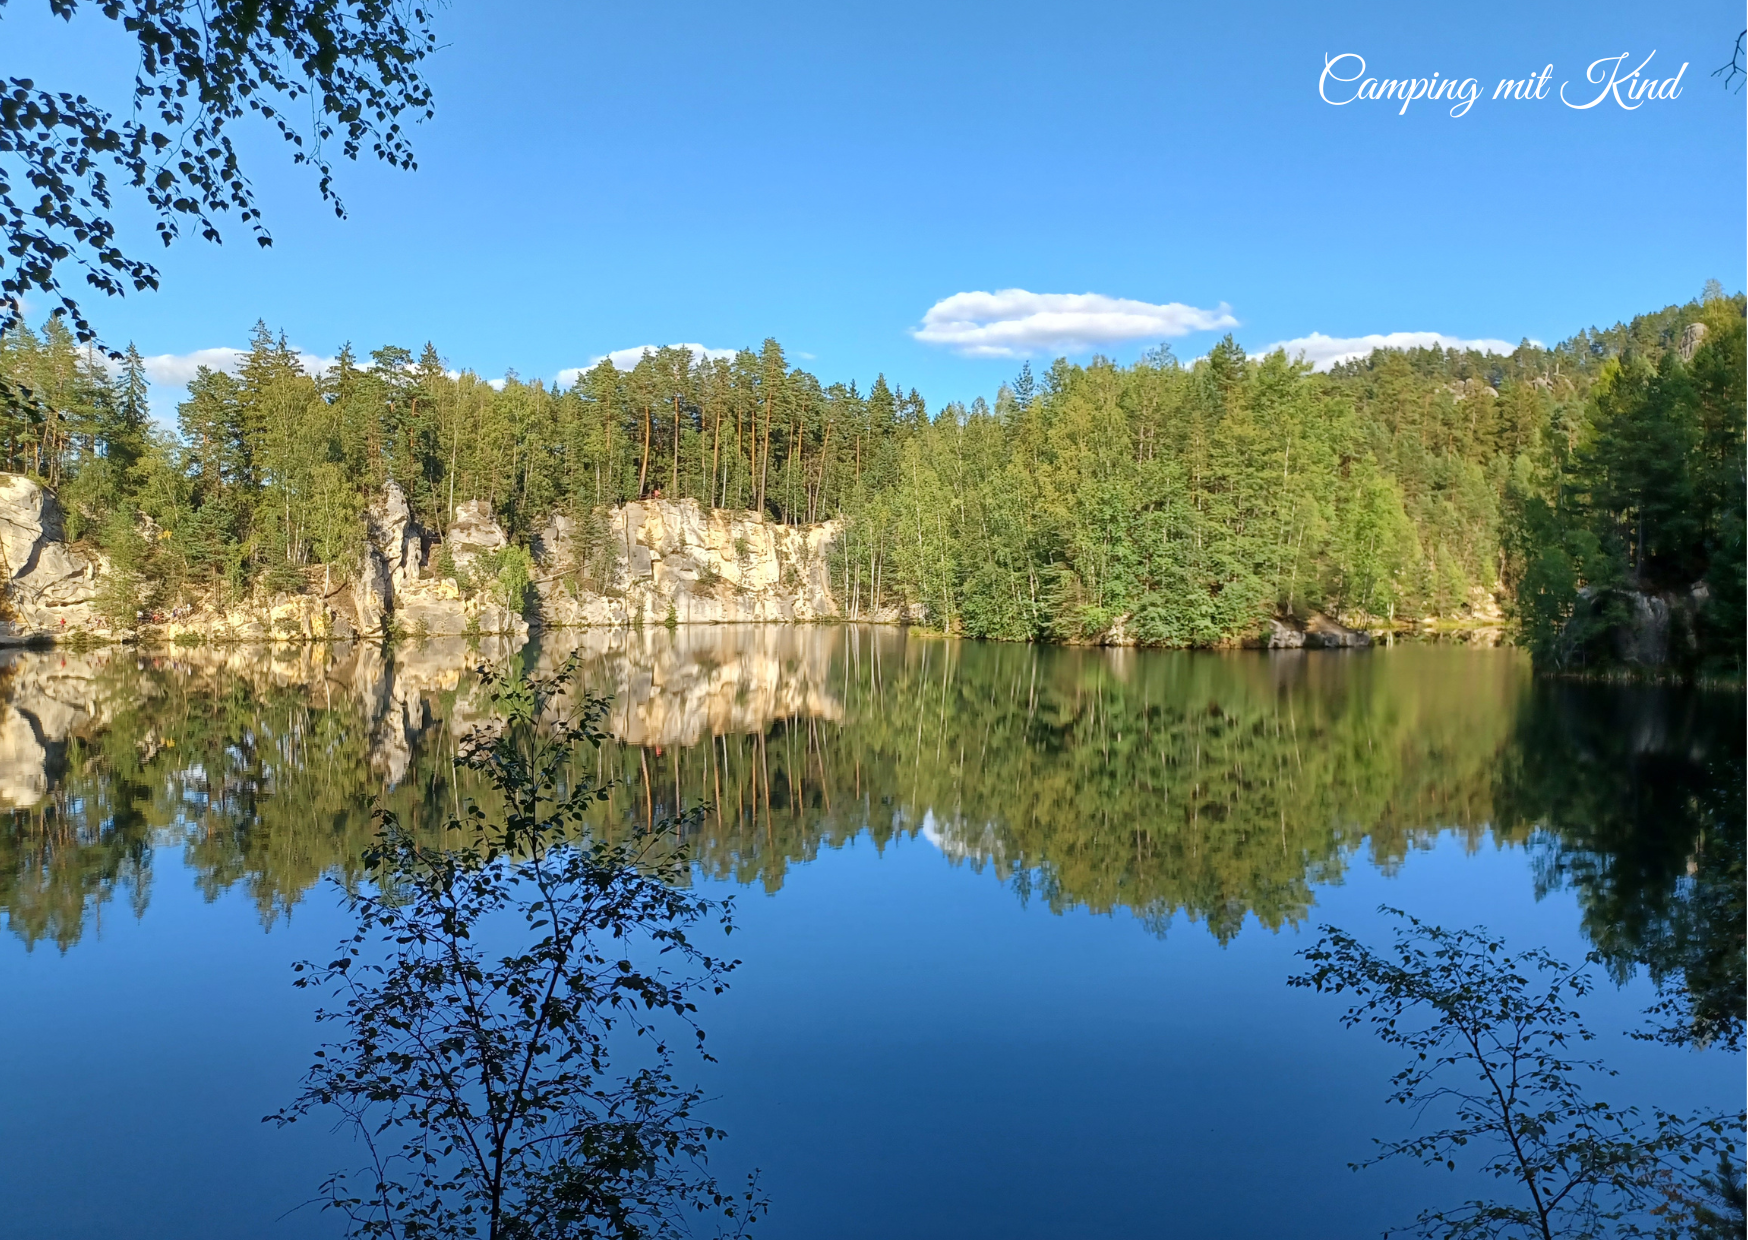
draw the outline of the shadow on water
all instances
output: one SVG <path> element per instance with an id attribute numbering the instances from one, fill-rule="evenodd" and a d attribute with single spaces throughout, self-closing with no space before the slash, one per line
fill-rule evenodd
<path id="1" fill-rule="evenodd" d="M 1741 1011 L 1743 714 L 1740 694 L 1646 687 L 1536 683 L 1514 651 L 1414 646 L 1387 651 L 1204 655 L 947 642 L 870 628 L 696 628 L 552 633 L 520 657 L 548 670 L 576 649 L 589 691 L 612 695 L 611 743 L 588 760 L 623 781 L 604 813 L 604 830 L 645 831 L 677 807 L 712 806 L 688 847 L 704 873 L 776 891 L 790 866 L 865 834 L 879 847 L 913 836 L 1051 909 L 1127 910 L 1157 933 L 1183 918 L 1228 941 L 1249 918 L 1271 929 L 1305 920 L 1317 889 L 1358 860 L 1390 871 L 1446 834 L 1470 848 L 1527 847 L 1543 889 L 1576 888 L 1590 939 L 1616 971 L 1682 977 L 1732 1013 Z M 114 905 L 148 916 L 153 849 L 177 846 L 209 895 L 241 885 L 271 925 L 327 872 L 350 879 L 368 834 L 372 796 L 413 822 L 435 823 L 475 791 L 452 763 L 457 738 L 484 715 L 470 666 L 509 651 L 437 642 L 399 647 L 209 647 L 171 653 L 23 651 L 7 654 L 0 682 L 0 908 L 15 936 L 68 949 Z"/>

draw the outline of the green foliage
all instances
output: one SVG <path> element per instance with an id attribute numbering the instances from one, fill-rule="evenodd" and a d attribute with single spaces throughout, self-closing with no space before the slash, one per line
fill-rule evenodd
<path id="1" fill-rule="evenodd" d="M 498 818 L 471 804 L 428 843 L 385 809 L 364 865 L 371 884 L 350 896 L 360 926 L 331 965 L 300 964 L 298 982 L 339 996 L 344 1006 L 319 1014 L 345 1031 L 318 1054 L 299 1100 L 273 1117 L 283 1124 L 331 1107 L 358 1132 L 373 1161 L 359 1173 L 332 1176 L 323 1193 L 357 1237 L 680 1237 L 694 1211 L 712 1211 L 741 1232 L 764 1208 L 752 1184 L 737 1198 L 701 1170 L 711 1144 L 724 1135 L 693 1115 L 703 1095 L 674 1081 L 668 1038 L 677 1031 L 705 1037 L 694 1021 L 699 996 L 721 993 L 735 964 L 703 952 L 687 934 L 709 915 L 732 929 L 726 907 L 684 891 L 685 861 L 654 842 L 685 823 L 665 820 L 658 834 L 630 843 L 590 837 L 584 820 L 609 793 L 574 756 L 579 746 L 599 747 L 605 700 L 584 697 L 572 713 L 561 710 L 576 668 L 573 660 L 550 678 L 482 673 L 501 721 L 468 737 L 460 760 L 500 794 Z M 486 930 L 513 936 L 504 955 L 478 941 Z M 613 1061 L 642 1046 L 647 1061 L 626 1072 Z"/>
<path id="2" fill-rule="evenodd" d="M 0 231 L 10 263 L 0 266 L 0 334 L 17 326 L 23 297 L 45 292 L 86 342 L 97 334 L 60 282 L 59 266 L 74 261 L 92 286 L 111 296 L 159 286 L 157 268 L 122 251 L 111 215 L 114 174 L 154 213 L 157 237 L 168 245 L 188 226 L 216 243 L 219 216 L 234 209 L 262 246 L 272 244 L 230 134 L 232 125 L 254 113 L 289 144 L 292 161 L 315 171 L 321 196 L 344 213 L 333 191 L 332 142 L 351 160 L 367 147 L 393 167 L 412 168 L 414 158 L 401 120 L 431 116 L 432 97 L 418 66 L 437 45 L 424 11 L 377 3 L 280 1 L 263 22 L 257 5 L 194 6 L 119 0 L 93 7 L 138 42 L 129 115 L 120 120 L 82 94 L 40 89 L 29 78 L 12 77 L 0 121 Z M 70 21 L 80 7 L 69 3 L 55 12 Z"/>
<path id="3" fill-rule="evenodd" d="M 511 544 L 499 549 L 478 553 L 465 570 L 457 574 L 458 583 L 465 592 L 480 588 L 487 588 L 494 599 L 514 613 L 521 614 L 532 601 L 532 584 L 535 566 L 530 552 L 520 545 Z"/>
<path id="4" fill-rule="evenodd" d="M 1345 1026 L 1367 1025 L 1382 1041 L 1407 1053 L 1409 1064 L 1393 1077 L 1391 1099 L 1424 1117 L 1429 1105 L 1452 1114 L 1452 1125 L 1386 1144 L 1362 1167 L 1398 1157 L 1455 1170 L 1457 1158 L 1480 1148 L 1483 1172 L 1506 1187 L 1507 1195 L 1421 1213 L 1411 1230 L 1424 1237 L 1536 1240 L 1692 1235 L 1693 1203 L 1710 1189 L 1693 1164 L 1719 1158 L 1734 1180 L 1735 1139 L 1745 1116 L 1713 1113 L 1688 1118 L 1656 1110 L 1646 1120 L 1636 1108 L 1616 1108 L 1589 1095 L 1584 1082 L 1615 1075 L 1599 1062 L 1575 1057 L 1578 1049 L 1594 1038 L 1574 1006 L 1594 985 L 1584 968 L 1573 970 L 1540 949 L 1509 955 L 1503 941 L 1478 930 L 1448 930 L 1385 908 L 1399 922 L 1390 951 L 1379 952 L 1331 925 L 1317 945 L 1299 953 L 1312 967 L 1288 984 L 1355 998 L 1341 1020 Z"/>
<path id="5" fill-rule="evenodd" d="M 161 590 L 161 582 L 154 570 L 156 548 L 141 529 L 136 512 L 129 506 L 112 511 L 101 529 L 111 562 L 96 601 L 97 608 L 113 627 L 126 630 L 134 628 L 138 617 L 156 604 Z"/>
<path id="6" fill-rule="evenodd" d="M 1540 483 L 1517 489 L 1512 537 L 1522 571 L 1517 586 L 1520 625 L 1539 664 L 1556 669 L 1609 666 L 1617 659 L 1613 636 L 1626 631 L 1643 595 L 1657 595 L 1674 613 L 1671 659 L 1685 672 L 1740 674 L 1743 668 L 1743 510 L 1744 325 L 1742 300 L 1713 296 L 1669 327 L 1657 347 L 1640 342 L 1603 363 L 1586 400 L 1567 422 L 1566 441 L 1542 468 Z M 1705 333 L 1689 359 L 1672 345 L 1694 329 Z"/>
<path id="7" fill-rule="evenodd" d="M 865 392 L 790 368 L 775 340 L 725 359 L 657 349 L 623 372 L 604 360 L 567 388 L 452 373 L 434 349 L 377 348 L 364 363 L 347 347 L 325 375 L 310 377 L 287 342 L 258 324 L 237 375 L 203 371 L 190 383 L 174 440 L 145 433 L 136 367 L 112 378 L 58 326 L 0 337 L 0 373 L 16 392 L 5 462 L 62 487 L 72 534 L 102 540 L 105 515 L 130 502 L 167 532 L 157 563 L 168 589 L 244 590 L 317 563 L 349 574 L 363 549 L 365 500 L 393 479 L 426 529 L 446 530 L 458 500 L 484 499 L 504 523 L 518 556 L 554 512 L 573 521 L 567 587 L 605 590 L 627 548 L 607 534 L 611 507 L 660 494 L 793 526 L 834 517 L 842 523 L 822 568 L 848 619 L 920 615 L 935 629 L 996 639 L 1217 647 L 1250 639 L 1271 616 L 1325 611 L 1359 625 L 1464 619 L 1478 594 L 1499 596 L 1542 666 L 1566 670 L 1608 663 L 1613 637 L 1646 589 L 1675 597 L 1685 671 L 1739 672 L 1744 624 L 1743 299 L 1714 296 L 1543 348 L 1525 343 L 1507 357 L 1454 350 L 1380 351 L 1320 375 L 1284 356 L 1250 357 L 1230 339 L 1188 368 L 1160 349 L 1125 367 L 1101 358 L 1024 372 L 994 398 L 930 409 L 881 375 Z M 437 571 L 521 607 L 507 552 L 459 574 L 446 547 Z M 746 562 L 756 541 L 740 535 L 732 552 Z"/>
<path id="8" fill-rule="evenodd" d="M 1697 1177 L 1697 1185 L 1682 1196 L 1682 1202 L 1693 1223 L 1688 1234 L 1691 1240 L 1736 1240 L 1748 1231 L 1748 1189 L 1742 1168 L 1725 1155 L 1721 1154 L 1714 1172 Z"/>

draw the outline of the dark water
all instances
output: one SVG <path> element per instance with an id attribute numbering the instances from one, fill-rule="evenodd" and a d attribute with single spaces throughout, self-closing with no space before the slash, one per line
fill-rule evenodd
<path id="1" fill-rule="evenodd" d="M 1335 1020 L 1336 1005 L 1282 984 L 1320 922 L 1382 933 L 1378 904 L 1496 931 L 1574 959 L 1596 949 L 1612 978 L 1590 1005 L 1622 1099 L 1675 1107 L 1740 1104 L 1742 1058 L 1628 1041 L 1658 975 L 1724 1020 L 1741 1008 L 1743 697 L 1732 693 L 1535 683 L 1515 652 L 1447 647 L 1230 656 L 1041 649 L 909 639 L 893 631 L 767 628 L 580 635 L 589 685 L 615 698 L 602 772 L 623 778 L 604 827 L 636 832 L 681 806 L 712 805 L 690 847 L 702 886 L 738 898 L 737 985 L 705 1018 L 719 1066 L 697 1069 L 732 1137 L 716 1169 L 761 1168 L 774 1205 L 767 1236 L 1357 1236 L 1472 1191 L 1462 1174 L 1346 1169 L 1407 1121 L 1384 1105 L 1390 1055 Z M 318 1037 L 288 964 L 326 951 L 346 929 L 333 884 L 355 875 L 373 794 L 411 819 L 435 819 L 473 792 L 451 764 L 456 736 L 482 716 L 464 647 L 398 651 L 193 650 L 164 657 L 15 653 L 5 667 L 0 731 L 0 871 L 0 989 L 9 1063 L 0 1109 L 0 1235 L 330 1237 L 334 1221 L 298 1204 L 352 1154 L 346 1136 L 258 1122 L 288 1099 Z M 524 655 L 551 667 L 569 643 Z"/>

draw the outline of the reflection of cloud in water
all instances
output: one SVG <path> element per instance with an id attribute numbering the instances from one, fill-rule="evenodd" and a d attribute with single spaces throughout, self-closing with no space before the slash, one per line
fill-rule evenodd
<path id="1" fill-rule="evenodd" d="M 973 871 L 981 873 L 986 864 L 993 864 L 1005 880 L 1011 867 L 1010 851 L 1002 832 L 995 823 L 987 821 L 975 829 L 962 817 L 952 821 L 940 820 L 932 808 L 924 812 L 918 833 L 954 865 L 967 861 Z"/>

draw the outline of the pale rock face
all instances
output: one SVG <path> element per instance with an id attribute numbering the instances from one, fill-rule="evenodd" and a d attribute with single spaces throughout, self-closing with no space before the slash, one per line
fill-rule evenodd
<path id="1" fill-rule="evenodd" d="M 1684 330 L 1679 345 L 1679 351 L 1684 361 L 1690 361 L 1705 340 L 1708 333 L 1707 325 L 1699 322 L 1689 324 Z"/>
<path id="2" fill-rule="evenodd" d="M 583 532 L 564 514 L 555 514 L 531 542 L 546 575 L 535 582 L 543 622 L 550 627 L 737 623 L 790 623 L 842 617 L 830 578 L 827 554 L 843 528 L 837 520 L 798 528 L 778 525 L 751 513 L 705 512 L 695 500 L 653 500 L 611 509 L 598 547 L 583 546 Z M 480 634 L 527 639 L 529 623 L 481 590 L 466 598 L 454 580 L 426 576 L 428 533 L 414 521 L 404 493 L 391 481 L 367 512 L 367 549 L 357 578 L 329 594 L 302 593 L 173 616 L 154 629 L 161 640 L 191 634 L 222 641 L 309 641 L 381 636 L 392 624 L 404 635 L 434 638 Z M 0 574 L 6 579 L 7 614 L 0 616 L 0 644 L 110 629 L 95 607 L 109 564 L 103 556 L 89 557 L 66 545 L 54 496 L 25 477 L 0 474 Z M 459 503 L 446 543 L 459 567 L 510 544 L 486 500 Z M 876 622 L 916 618 L 888 608 L 891 614 L 857 617 Z"/>
<path id="3" fill-rule="evenodd" d="M 1504 611 L 1499 601 L 1499 595 L 1493 591 L 1481 586 L 1475 586 L 1470 588 L 1468 606 L 1471 617 L 1480 623 L 1492 626 L 1503 626 L 1506 620 Z M 1503 594 L 1503 587 L 1498 587 L 1499 591 Z"/>
<path id="4" fill-rule="evenodd" d="M 499 550 L 508 545 L 508 536 L 494 519 L 489 501 L 484 500 L 470 500 L 457 505 L 453 522 L 446 535 L 446 542 L 452 558 L 458 567 L 464 567 L 480 553 Z"/>
<path id="5" fill-rule="evenodd" d="M 99 575 L 108 565 L 102 558 L 88 559 L 71 550 L 63 541 L 61 513 L 52 493 L 20 475 L 0 475 L 0 572 L 5 578 L 9 616 L 0 621 L 0 643 L 63 635 L 72 630 L 107 629 L 107 624 L 93 607 L 101 586 Z"/>
<path id="6" fill-rule="evenodd" d="M 371 545 L 367 550 L 357 581 L 353 583 L 352 592 L 358 633 L 376 636 L 384 631 L 384 618 L 390 611 L 392 596 L 392 580 L 389 567 L 377 548 Z"/>
<path id="7" fill-rule="evenodd" d="M 58 509 L 51 495 L 33 481 L 20 475 L 2 475 L 0 479 L 0 553 L 4 554 L 4 567 L 8 576 L 16 577 L 30 571 L 38 545 L 45 540 L 60 541 L 61 525 Z"/>
<path id="8" fill-rule="evenodd" d="M 483 634 L 507 634 L 525 640 L 529 631 L 526 619 L 481 594 L 464 599 L 455 580 L 424 577 L 426 532 L 413 520 L 403 491 L 392 480 L 369 510 L 370 545 L 353 596 L 359 634 L 381 635 L 390 619 L 403 634 L 427 637 L 455 637 L 473 630 Z M 448 543 L 458 567 L 463 567 L 479 553 L 508 545 L 508 537 L 493 519 L 486 501 L 469 501 L 457 506 L 457 523 L 449 530 Z"/>
<path id="9" fill-rule="evenodd" d="M 837 520 L 797 528 L 774 524 L 753 513 L 706 512 L 695 499 L 633 501 L 610 511 L 601 547 L 580 546 L 579 532 L 568 518 L 554 516 L 533 541 L 544 575 L 537 583 L 544 622 L 552 627 L 660 625 L 671 616 L 678 624 L 803 622 L 842 616 L 832 592 L 827 553 L 843 528 Z M 571 588 L 579 564 L 583 566 L 582 588 Z M 609 566 L 593 581 L 592 569 Z"/>
<path id="10" fill-rule="evenodd" d="M 398 592 L 419 578 L 423 563 L 423 530 L 413 519 L 405 496 L 398 484 L 391 480 L 385 486 L 382 493 L 369 509 L 368 521 L 373 547 L 382 560 L 393 591 Z"/>
<path id="11" fill-rule="evenodd" d="M 1304 647 L 1309 648 L 1329 648 L 1362 647 L 1371 645 L 1371 637 L 1365 632 L 1348 628 L 1337 621 L 1321 613 L 1313 613 L 1305 625 Z"/>
<path id="12" fill-rule="evenodd" d="M 373 635 L 383 633 L 386 618 L 392 613 L 395 595 L 418 577 L 422 562 L 422 539 L 419 527 L 414 523 L 404 493 L 392 479 L 369 508 L 367 514 L 368 542 L 358 581 L 354 583 L 352 595 L 358 633 Z"/>
<path id="13" fill-rule="evenodd" d="M 1251 647 L 1275 650 L 1306 650 L 1363 647 L 1371 645 L 1371 636 L 1363 631 L 1350 629 L 1323 613 L 1312 613 L 1302 626 L 1291 617 L 1270 617 L 1266 627 L 1245 644 Z"/>

